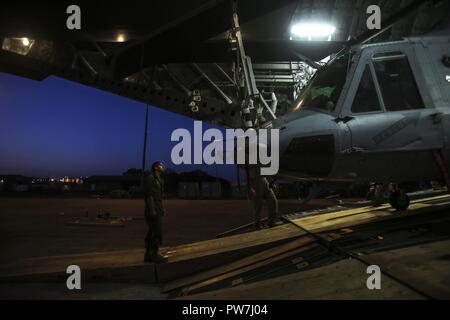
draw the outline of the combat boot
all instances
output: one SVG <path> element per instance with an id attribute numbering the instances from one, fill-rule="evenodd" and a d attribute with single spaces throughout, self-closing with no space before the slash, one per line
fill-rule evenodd
<path id="1" fill-rule="evenodd" d="M 273 220 L 269 220 L 268 225 L 267 223 L 268 228 L 272 228 L 276 226 L 276 222 Z"/>
<path id="2" fill-rule="evenodd" d="M 168 259 L 162 255 L 157 251 L 158 252 L 152 252 L 150 256 L 151 262 L 158 263 L 164 263 L 168 261 Z"/>

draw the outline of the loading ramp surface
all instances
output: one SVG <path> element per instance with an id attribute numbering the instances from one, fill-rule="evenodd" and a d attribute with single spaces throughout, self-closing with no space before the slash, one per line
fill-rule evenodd
<path id="1" fill-rule="evenodd" d="M 330 298 L 351 299 L 438 299 L 450 297 L 450 195 L 425 195 L 421 198 L 412 200 L 408 211 L 396 211 L 387 205 L 376 207 L 362 205 L 350 208 L 342 206 L 286 215 L 281 218 L 284 223 L 273 228 L 235 234 L 205 241 L 165 248 L 169 262 L 159 265 L 142 263 L 143 249 L 35 258 L 1 266 L 0 284 L 7 298 L 14 294 L 14 288 L 19 288 L 18 296 L 28 294 L 29 290 L 21 289 L 21 283 L 28 289 L 39 284 L 41 289 L 36 288 L 36 297 L 41 297 L 47 287 L 49 297 L 68 297 L 64 290 L 67 265 L 78 264 L 84 271 L 86 292 L 93 292 L 89 297 L 98 298 L 138 296 L 153 299 L 177 298 L 182 299 L 326 299 Z M 380 265 L 383 275 L 382 290 L 368 290 L 365 283 L 367 278 L 366 267 L 372 264 Z M 111 286 L 120 285 L 116 296 L 109 294 Z"/>

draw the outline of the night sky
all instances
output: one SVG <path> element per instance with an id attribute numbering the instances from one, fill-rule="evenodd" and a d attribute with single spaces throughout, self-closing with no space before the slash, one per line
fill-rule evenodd
<path id="1" fill-rule="evenodd" d="M 117 95 L 51 76 L 40 82 L 0 73 L 0 174 L 18 174 L 30 176 L 51 177 L 57 178 L 62 176 L 79 177 L 94 175 L 120 175 L 129 168 L 141 168 L 146 105 Z M 230 180 L 235 180 L 235 170 L 233 166 L 223 166 L 192 165 L 176 166 L 170 160 L 171 149 L 177 143 L 169 141 L 172 131 L 178 128 L 185 128 L 192 131 L 194 120 L 150 106 L 148 145 L 147 152 L 147 171 L 152 161 L 163 160 L 168 167 L 178 172 L 200 169 L 214 176 L 217 174 Z M 213 127 L 203 122 L 204 130 Z"/>

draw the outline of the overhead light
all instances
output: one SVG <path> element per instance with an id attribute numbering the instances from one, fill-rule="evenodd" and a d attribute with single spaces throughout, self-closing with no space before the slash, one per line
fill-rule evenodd
<path id="1" fill-rule="evenodd" d="M 28 37 L 20 37 L 16 38 L 4 38 L 2 43 L 0 40 L 0 45 L 2 50 L 8 51 L 25 56 L 29 53 L 33 46 L 35 42 L 35 40 L 27 38 Z"/>
<path id="2" fill-rule="evenodd" d="M 29 46 L 30 44 L 30 40 L 27 38 L 25 37 L 21 39 L 21 41 L 24 46 Z"/>
<path id="3" fill-rule="evenodd" d="M 311 41 L 314 38 L 328 38 L 328 40 L 331 40 L 331 35 L 336 31 L 336 27 L 332 25 L 324 23 L 299 23 L 291 26 L 291 37 L 300 38 L 306 38 Z"/>
<path id="4" fill-rule="evenodd" d="M 117 35 L 116 40 L 118 42 L 125 42 L 126 38 L 124 34 L 121 33 Z"/>

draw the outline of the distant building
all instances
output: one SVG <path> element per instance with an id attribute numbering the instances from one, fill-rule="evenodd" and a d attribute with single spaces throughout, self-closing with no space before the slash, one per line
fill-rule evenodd
<path id="1" fill-rule="evenodd" d="M 2 187 L 1 187 L 4 192 L 24 192 L 28 191 L 28 187 L 31 183 L 33 179 L 33 178 L 28 177 L 20 175 L 1 175 L 0 177 L 0 181 L 4 181 L 1 183 Z"/>
<path id="2" fill-rule="evenodd" d="M 248 189 L 246 184 L 242 184 L 238 185 L 239 184 L 234 184 L 232 187 L 232 198 L 235 199 L 247 199 Z"/>
<path id="3" fill-rule="evenodd" d="M 0 175 L 0 192 L 4 193 L 11 192 L 28 192 L 38 194 L 68 193 L 87 194 L 106 195 L 119 198 L 134 197 L 141 197 L 145 194 L 142 185 L 142 179 L 141 170 L 135 169 L 130 169 L 122 175 L 99 175 L 83 178 L 71 177 L 53 178 L 27 177 L 19 175 Z M 217 199 L 230 198 L 232 193 L 230 182 L 222 178 L 209 176 L 208 174 L 199 170 L 188 172 L 177 173 L 168 169 L 164 175 L 165 185 L 165 196 L 168 198 L 176 197 L 188 199 Z"/>
<path id="4" fill-rule="evenodd" d="M 219 181 L 212 181 L 214 182 L 208 181 L 210 182 L 202 182 L 200 186 L 201 196 L 203 198 L 213 198 L 217 199 L 222 197 L 222 193 L 221 182 Z"/>
<path id="5" fill-rule="evenodd" d="M 185 199 L 200 198 L 200 187 L 198 182 L 179 182 L 178 185 L 178 197 L 181 198 Z"/>
<path id="6" fill-rule="evenodd" d="M 139 186 L 141 183 L 141 176 L 133 175 L 124 175 L 120 176 L 92 176 L 84 179 L 83 184 L 87 187 L 89 191 L 100 193 L 110 193 L 116 190 L 125 190 L 129 191 L 131 188 Z"/>
<path id="7" fill-rule="evenodd" d="M 15 184 L 14 186 L 13 184 L 12 191 L 18 193 L 28 192 L 29 190 L 29 185 L 25 184 Z"/>
<path id="8" fill-rule="evenodd" d="M 37 178 L 32 178 L 32 183 L 41 184 L 47 184 L 52 183 L 56 181 L 57 180 L 53 178 L 49 178 L 35 177 Z"/>
<path id="9" fill-rule="evenodd" d="M 68 176 L 61 178 L 60 177 L 59 182 L 66 184 L 83 184 L 83 179 L 81 178 L 75 178 L 67 177 Z"/>
<path id="10" fill-rule="evenodd" d="M 294 183 L 279 182 L 281 183 L 276 183 L 276 187 L 275 191 L 277 198 L 294 199 L 298 198 L 298 192 L 296 187 Z M 244 183 L 239 186 L 237 183 L 232 186 L 232 197 L 235 199 L 247 199 L 249 191 L 246 183 Z"/>
<path id="11" fill-rule="evenodd" d="M 207 181 L 203 182 L 178 182 L 178 197 L 180 198 L 191 199 L 200 198 L 215 199 L 222 198 L 222 187 L 220 181 Z"/>

